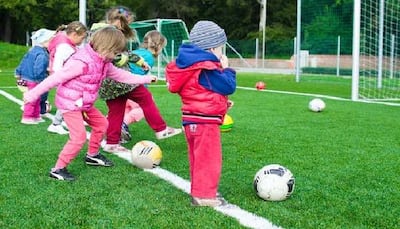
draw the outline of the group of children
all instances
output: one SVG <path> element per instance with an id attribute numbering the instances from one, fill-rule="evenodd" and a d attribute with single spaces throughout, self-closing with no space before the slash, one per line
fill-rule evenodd
<path id="1" fill-rule="evenodd" d="M 132 53 L 126 53 L 126 42 L 135 36 L 129 25 L 133 20 L 133 14 L 128 8 L 120 6 L 110 9 L 107 13 L 105 23 L 93 24 L 87 44 L 78 49 L 87 36 L 87 29 L 81 22 L 73 22 L 65 26 L 60 26 L 56 31 L 40 30 L 33 35 L 36 45 L 26 54 L 16 72 L 20 80 L 25 80 L 28 89 L 24 94 L 24 111 L 21 123 L 28 124 L 36 124 L 42 121 L 39 109 L 41 95 L 47 93 L 51 88 L 56 87 L 55 104 L 58 110 L 48 131 L 63 134 L 69 133 L 69 139 L 59 154 L 58 159 L 49 174 L 53 179 L 73 181 L 75 178 L 66 168 L 79 153 L 86 142 L 86 124 L 92 129 L 84 162 L 89 165 L 111 167 L 113 162 L 100 153 L 101 142 L 106 135 L 106 144 L 102 150 L 111 153 L 129 152 L 121 144 L 121 133 L 129 132 L 127 127 L 130 123 L 143 117 L 154 131 L 157 139 L 164 139 L 181 133 L 183 129 L 167 127 L 146 85 L 156 81 L 157 77 L 148 73 L 154 64 L 154 60 L 161 52 L 167 41 L 165 37 L 157 31 L 150 31 L 145 35 L 140 47 Z M 229 106 L 228 96 L 234 92 L 236 87 L 236 72 L 228 66 L 228 59 L 223 53 L 223 47 L 227 40 L 224 30 L 212 21 L 198 21 L 190 32 L 189 43 L 181 45 L 176 59 L 166 66 L 166 79 L 169 91 L 178 94 L 182 101 L 182 123 L 187 143 L 190 169 L 192 206 L 219 206 L 224 204 L 225 200 L 217 194 L 222 167 L 222 150 L 219 126 L 222 122 Z M 94 105 L 98 95 L 107 102 L 108 113 L 105 117 Z M 30 69 L 41 66 L 40 74 L 22 70 L 29 67 L 25 59 L 41 60 L 41 65 L 31 62 Z M 66 123 L 68 131 L 61 126 L 62 120 Z M 47 78 L 47 67 L 50 74 Z M 120 55 L 127 55 L 122 59 Z"/>

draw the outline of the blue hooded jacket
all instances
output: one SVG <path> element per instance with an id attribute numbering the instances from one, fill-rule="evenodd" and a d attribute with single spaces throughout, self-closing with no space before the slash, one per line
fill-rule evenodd
<path id="1" fill-rule="evenodd" d="M 236 73 L 232 68 L 227 68 L 222 71 L 217 69 L 211 70 L 204 69 L 200 74 L 199 79 L 199 84 L 208 89 L 222 95 L 229 95 L 235 92 L 236 86 Z M 212 53 L 205 50 L 201 49 L 195 45 L 188 43 L 190 44 L 182 44 L 179 50 L 179 53 L 176 59 L 176 67 L 183 69 L 191 66 L 194 64 L 205 61 L 220 62 L 218 58 Z"/>
<path id="2" fill-rule="evenodd" d="M 47 71 L 49 64 L 49 55 L 46 48 L 37 45 L 31 48 L 24 56 L 19 65 L 16 69 L 15 74 L 20 76 L 23 79 L 29 81 L 38 83 L 44 80 L 48 75 L 48 71 Z"/>

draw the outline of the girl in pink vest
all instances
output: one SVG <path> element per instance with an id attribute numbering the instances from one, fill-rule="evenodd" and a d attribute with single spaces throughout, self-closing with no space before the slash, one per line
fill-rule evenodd
<path id="1" fill-rule="evenodd" d="M 74 21 L 66 25 L 62 25 L 57 28 L 55 37 L 51 40 L 48 47 L 50 59 L 50 66 L 49 64 L 50 74 L 62 68 L 65 62 L 72 54 L 76 52 L 77 46 L 81 45 L 86 37 L 87 33 L 87 27 L 79 21 Z M 60 110 L 57 110 L 52 123 L 47 129 L 49 132 L 56 133 L 61 135 L 68 134 L 68 131 L 63 128 L 62 124 L 62 114 Z"/>
<path id="2" fill-rule="evenodd" d="M 111 167 L 114 163 L 99 153 L 100 144 L 108 126 L 108 122 L 106 118 L 94 105 L 97 98 L 99 89 L 102 82 L 106 76 L 117 81 L 129 84 L 144 84 L 156 81 L 156 76 L 151 75 L 141 76 L 113 66 L 112 61 L 114 57 L 125 49 L 125 38 L 123 33 L 119 30 L 113 27 L 106 27 L 95 32 L 88 43 L 83 48 L 79 49 L 66 61 L 61 69 L 55 72 L 34 88 L 24 94 L 24 103 L 30 103 L 38 99 L 40 95 L 57 86 L 55 101 L 56 106 L 62 113 L 65 122 L 69 130 L 69 138 L 60 153 L 57 162 L 50 172 L 50 177 L 55 179 L 72 181 L 76 178 L 67 170 L 67 167 L 78 154 L 86 142 L 86 134 L 85 121 L 91 128 L 91 132 L 86 155 L 84 160 L 87 165 Z"/>

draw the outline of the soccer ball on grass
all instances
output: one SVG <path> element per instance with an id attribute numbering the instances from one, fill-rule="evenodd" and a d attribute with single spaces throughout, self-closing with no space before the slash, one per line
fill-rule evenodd
<path id="1" fill-rule="evenodd" d="M 258 81 L 255 86 L 257 90 L 264 90 L 266 87 L 265 83 L 261 81 Z"/>
<path id="2" fill-rule="evenodd" d="M 308 106 L 311 111 L 316 112 L 321 112 L 325 109 L 326 105 L 324 101 L 323 100 L 318 98 L 316 98 L 312 99 L 309 103 L 309 106 Z"/>
<path id="3" fill-rule="evenodd" d="M 290 170 L 281 165 L 277 164 L 271 164 L 265 166 L 258 171 L 255 176 L 253 182 L 253 186 L 257 195 L 261 198 L 268 201 L 281 201 L 286 199 L 291 196 L 294 190 L 295 184 L 295 179 L 293 175 Z"/>
<path id="4" fill-rule="evenodd" d="M 155 168 L 155 167 L 160 165 L 162 158 L 162 152 L 159 146 L 155 143 L 151 141 L 145 140 L 141 141 L 140 141 L 133 146 L 131 158 L 134 165 L 140 168 L 146 169 L 150 169 Z"/>

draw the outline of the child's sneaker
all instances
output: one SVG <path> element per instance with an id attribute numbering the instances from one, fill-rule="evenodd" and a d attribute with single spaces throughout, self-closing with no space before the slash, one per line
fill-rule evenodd
<path id="1" fill-rule="evenodd" d="M 166 128 L 166 129 L 162 131 L 156 132 L 156 138 L 160 140 L 163 139 L 165 139 L 176 135 L 181 133 L 182 131 L 182 129 L 175 128 L 169 127 Z"/>
<path id="2" fill-rule="evenodd" d="M 39 117 L 40 118 L 35 118 L 36 122 L 41 123 L 46 121 L 42 118 L 40 117 Z"/>
<path id="3" fill-rule="evenodd" d="M 103 151 L 110 153 L 130 153 L 131 151 L 124 147 L 119 144 L 105 144 L 103 148 Z"/>
<path id="4" fill-rule="evenodd" d="M 68 134 L 69 132 L 63 128 L 64 127 L 60 124 L 61 125 L 57 125 L 51 124 L 47 129 L 48 132 L 55 133 L 62 135 Z"/>
<path id="5" fill-rule="evenodd" d="M 49 177 L 59 180 L 74 181 L 75 179 L 75 177 L 71 174 L 69 172 L 66 168 L 61 168 L 63 169 L 58 169 L 54 171 L 50 171 Z"/>
<path id="6" fill-rule="evenodd" d="M 37 125 L 39 123 L 36 119 L 32 118 L 22 118 L 21 122 L 22 124 L 33 125 Z"/>
<path id="7" fill-rule="evenodd" d="M 85 162 L 87 165 L 100 166 L 110 167 L 114 165 L 112 161 L 106 158 L 106 157 L 99 153 L 95 156 L 92 156 L 86 155 L 85 160 Z"/>
<path id="8" fill-rule="evenodd" d="M 123 122 L 121 128 L 121 142 L 124 142 L 125 143 L 131 140 L 132 137 L 131 136 L 128 125 Z"/>
<path id="9" fill-rule="evenodd" d="M 217 197 L 212 199 L 202 198 L 192 197 L 191 205 L 196 207 L 199 206 L 199 207 L 202 206 L 215 207 L 220 206 L 228 204 L 227 203 L 225 199 L 221 197 Z"/>

